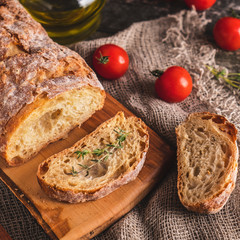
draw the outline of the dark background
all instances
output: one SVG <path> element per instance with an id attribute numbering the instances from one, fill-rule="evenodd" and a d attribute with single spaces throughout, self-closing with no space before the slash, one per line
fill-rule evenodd
<path id="1" fill-rule="evenodd" d="M 107 0 L 104 8 L 102 12 L 102 21 L 98 31 L 91 36 L 90 39 L 102 37 L 111 35 L 128 27 L 133 23 L 136 22 L 154 19 L 171 14 L 176 13 L 184 9 L 188 9 L 183 0 Z M 206 36 L 211 43 L 215 44 L 212 34 L 212 30 L 216 21 L 222 17 L 232 14 L 232 9 L 233 9 L 240 13 L 240 0 L 217 0 L 215 4 L 209 9 L 205 11 L 208 18 L 213 20 L 208 24 L 206 32 Z M 218 50 L 216 57 L 218 64 L 226 67 L 235 71 L 240 71 L 240 51 L 232 52 L 222 51 L 216 46 Z"/>

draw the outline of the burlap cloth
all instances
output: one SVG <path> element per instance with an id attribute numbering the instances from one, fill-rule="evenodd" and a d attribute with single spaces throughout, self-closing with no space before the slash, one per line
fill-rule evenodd
<path id="1" fill-rule="evenodd" d="M 174 127 L 184 120 L 189 113 L 199 111 L 209 111 L 224 115 L 240 129 L 240 117 L 239 94 L 223 82 L 214 79 L 206 69 L 205 64 L 218 67 L 215 62 L 216 49 L 206 40 L 205 29 L 208 22 L 204 14 L 199 14 L 194 11 L 185 11 L 172 15 L 151 21 L 136 23 L 124 31 L 111 37 L 78 43 L 73 48 L 83 56 L 90 65 L 93 51 L 99 46 L 106 43 L 114 43 L 123 47 L 128 52 L 130 59 L 129 71 L 121 79 L 114 81 L 108 81 L 100 79 L 106 90 L 114 97 L 135 114 L 140 117 L 161 136 L 173 146 L 175 146 L 175 136 Z M 95 240 L 106 239 L 142 239 L 210 239 L 240 239 L 240 191 L 239 176 L 235 189 L 225 207 L 218 213 L 214 215 L 202 215 L 189 212 L 182 206 L 177 196 L 176 179 L 176 160 L 172 169 L 150 194 L 130 212 L 111 227 L 96 237 Z M 1 182 L 1 217 L 1 221 L 14 239 L 49 239 L 23 206 L 9 192 Z M 179 65 L 184 67 L 191 73 L 194 83 L 193 91 L 185 101 L 175 104 L 168 104 L 157 98 L 154 89 L 155 77 L 151 76 L 150 71 L 156 69 L 164 69 L 173 65 Z"/>

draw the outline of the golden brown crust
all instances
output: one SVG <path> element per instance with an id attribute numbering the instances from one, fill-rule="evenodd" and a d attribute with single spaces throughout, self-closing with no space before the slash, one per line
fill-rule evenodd
<path id="1" fill-rule="evenodd" d="M 177 148 L 178 170 L 178 177 L 177 181 L 178 195 L 181 202 L 188 210 L 193 211 L 199 213 L 205 213 L 212 214 L 216 213 L 221 210 L 226 203 L 231 194 L 234 189 L 237 175 L 238 157 L 238 150 L 236 141 L 237 139 L 237 130 L 233 124 L 231 123 L 223 116 L 212 113 L 206 112 L 199 113 L 193 113 L 189 115 L 185 122 L 189 120 L 194 116 L 198 116 L 206 120 L 211 119 L 215 123 L 219 124 L 219 128 L 221 132 L 227 133 L 229 139 L 235 147 L 230 150 L 232 150 L 233 160 L 232 162 L 225 171 L 225 174 L 229 175 L 229 177 L 223 188 L 216 192 L 210 197 L 201 202 L 197 202 L 194 204 L 189 204 L 183 200 L 182 191 L 182 168 L 181 164 L 179 160 L 180 152 L 180 129 L 182 124 L 177 127 L 175 131 L 176 131 L 177 141 Z"/>
<path id="2" fill-rule="evenodd" d="M 46 95 L 50 99 L 63 92 L 69 91 L 73 89 L 79 89 L 85 86 L 91 86 L 99 88 L 104 98 L 105 94 L 103 88 L 95 74 L 88 66 L 84 60 L 75 52 L 63 46 L 61 46 L 51 40 L 41 25 L 34 20 L 32 18 L 17 0 L 0 0 L 0 90 L 0 152 L 1 156 L 6 157 L 6 150 L 8 135 L 8 131 L 12 132 L 16 123 L 20 120 L 24 111 L 24 114 L 31 109 L 31 104 L 38 100 L 42 95 Z"/>
<path id="3" fill-rule="evenodd" d="M 149 136 L 147 131 L 147 127 L 144 122 L 137 117 L 135 121 L 139 121 L 141 124 L 142 130 L 147 134 L 147 138 L 145 143 L 145 147 L 141 154 L 140 158 L 136 160 L 132 167 L 125 172 L 116 179 L 102 187 L 97 187 L 94 189 L 82 191 L 72 191 L 74 190 L 60 188 L 52 185 L 47 184 L 42 177 L 48 168 L 48 164 L 51 160 L 60 155 L 62 156 L 67 155 L 68 152 L 74 151 L 77 147 L 82 145 L 84 142 L 86 137 L 88 138 L 95 134 L 100 128 L 104 127 L 101 125 L 93 132 L 73 145 L 71 148 L 63 150 L 63 151 L 52 156 L 40 164 L 38 168 L 37 174 L 37 178 L 40 185 L 44 192 L 51 198 L 55 199 L 59 201 L 63 201 L 71 203 L 75 203 L 82 202 L 99 199 L 109 194 L 119 187 L 128 183 L 136 178 L 143 166 L 149 146 Z M 104 122 L 104 126 L 108 126 L 106 125 L 112 120 L 110 119 Z M 123 114 L 121 111 L 117 114 Z"/>

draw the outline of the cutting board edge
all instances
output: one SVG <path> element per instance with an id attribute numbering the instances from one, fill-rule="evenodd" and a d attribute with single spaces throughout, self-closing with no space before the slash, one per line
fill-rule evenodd
<path id="1" fill-rule="evenodd" d="M 18 187 L 11 178 L 6 175 L 0 167 L 0 179 L 18 199 L 28 210 L 31 215 L 35 218 L 38 223 L 43 229 L 48 236 L 53 240 L 59 240 L 57 239 L 66 240 L 71 236 L 71 232 L 74 232 L 75 227 L 71 231 L 61 238 L 58 238 L 57 236 L 48 224 L 42 217 L 41 214 L 35 205 L 31 201 L 27 194 Z M 148 188 L 143 191 L 137 201 L 124 211 L 123 212 L 119 211 L 118 213 L 107 222 L 81 237 L 80 239 L 84 240 L 87 239 L 92 238 L 96 236 L 108 228 L 113 224 L 123 217 L 129 212 L 140 202 L 149 194 L 156 185 L 156 181 L 152 181 Z M 160 171 L 156 174 L 158 181 L 162 180 L 166 176 L 167 172 L 166 170 L 170 169 L 170 164 L 174 156 L 174 152 L 171 153 L 173 154 L 168 156 L 169 164 L 164 164 Z M 166 173 L 162 175 L 159 174 L 162 172 Z M 78 237 L 74 239 L 79 239 Z"/>
<path id="2" fill-rule="evenodd" d="M 152 181 L 148 188 L 144 189 L 141 193 L 141 197 L 127 210 L 123 212 L 119 211 L 118 215 L 114 215 L 117 217 L 112 218 L 107 222 L 96 228 L 96 232 L 94 228 L 94 233 L 90 234 L 92 231 L 84 235 L 82 235 L 81 239 L 87 239 L 91 238 L 95 236 L 107 228 L 127 213 L 143 199 L 153 188 L 156 184 L 156 178 L 162 179 L 166 175 L 167 171 L 164 169 L 170 169 L 169 163 L 168 165 L 167 162 L 171 163 L 174 156 L 174 150 L 170 147 L 168 143 L 161 138 L 155 131 L 148 127 L 149 131 L 158 138 L 161 143 L 170 149 L 166 151 L 171 154 L 168 157 L 169 162 L 165 159 L 163 162 L 163 166 L 159 169 L 159 173 L 154 175 L 154 181 Z M 32 203 L 30 199 L 25 192 L 21 190 L 13 180 L 0 168 L 0 178 L 5 184 L 22 203 L 27 208 L 30 213 L 38 222 L 49 237 L 54 240 L 57 239 L 63 239 L 64 236 L 58 238 L 56 234 L 42 217 L 42 216 L 37 207 Z M 135 116 L 135 114 L 130 111 L 109 94 L 107 92 L 107 98 L 119 107 L 119 111 L 122 111 L 128 115 L 132 115 Z M 111 110 L 108 114 L 112 114 L 115 110 Z M 160 172 L 165 173 L 161 175 Z M 80 238 L 75 238 L 78 239 Z"/>
<path id="3" fill-rule="evenodd" d="M 140 196 L 136 202 L 127 208 L 123 211 L 122 212 L 120 211 L 112 217 L 109 221 L 98 227 L 93 231 L 90 232 L 84 235 L 80 238 L 82 240 L 87 240 L 92 238 L 96 236 L 113 225 L 115 223 L 122 218 L 128 213 L 138 204 L 156 187 L 156 182 L 153 181 L 151 185 L 148 185 L 151 187 L 146 188 L 144 192 L 143 190 L 140 195 L 138 196 Z M 172 167 L 170 167 L 170 162 L 169 164 L 165 164 L 163 168 L 161 168 L 161 172 L 165 172 L 166 173 L 162 175 L 158 174 L 159 175 L 157 179 L 158 179 L 158 181 L 164 180 L 163 179 L 167 174 L 166 170 L 168 170 Z M 68 238 L 71 237 L 71 233 L 69 231 L 69 233 L 64 236 L 65 237 L 59 238 L 62 240 L 66 240 L 70 239 L 74 240 L 78 240 L 79 238 Z M 73 232 L 74 232 L 75 228 L 70 231 Z M 173 157 L 172 155 L 169 159 Z"/>

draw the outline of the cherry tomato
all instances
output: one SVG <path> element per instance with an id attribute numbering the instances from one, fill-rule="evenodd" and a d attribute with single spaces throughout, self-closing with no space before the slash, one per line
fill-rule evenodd
<path id="1" fill-rule="evenodd" d="M 215 0 L 185 0 L 185 2 L 187 5 L 187 6 L 191 8 L 193 6 L 197 9 L 195 10 L 203 11 L 201 10 L 205 10 L 213 6 L 213 4 L 217 1 Z"/>
<path id="2" fill-rule="evenodd" d="M 100 47 L 94 52 L 92 62 L 93 60 L 93 66 L 96 72 L 101 76 L 107 79 L 111 80 L 119 78 L 124 75 L 128 68 L 129 64 L 129 59 L 128 55 L 124 49 L 116 45 L 112 44 L 105 44 Z"/>
<path id="3" fill-rule="evenodd" d="M 232 51 L 234 51 L 240 48 L 240 19 L 232 17 L 224 17 L 217 21 L 217 22 L 214 27 L 213 32 L 214 38 L 218 46 L 225 50 Z"/>
<path id="4" fill-rule="evenodd" d="M 159 97 L 163 100 L 170 103 L 179 102 L 183 101 L 184 99 L 188 97 L 192 90 L 192 79 L 190 75 L 187 70 L 179 66 L 173 66 L 169 68 L 156 80 L 155 85 L 155 89 Z"/>

